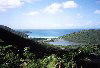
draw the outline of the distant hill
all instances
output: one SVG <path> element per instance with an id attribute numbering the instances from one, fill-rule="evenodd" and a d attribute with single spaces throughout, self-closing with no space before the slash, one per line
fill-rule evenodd
<path id="1" fill-rule="evenodd" d="M 62 38 L 72 42 L 82 43 L 91 44 L 100 44 L 100 29 L 92 29 L 90 30 L 83 30 L 79 32 L 75 32 L 71 34 L 67 34 L 63 36 L 60 37 Z"/>

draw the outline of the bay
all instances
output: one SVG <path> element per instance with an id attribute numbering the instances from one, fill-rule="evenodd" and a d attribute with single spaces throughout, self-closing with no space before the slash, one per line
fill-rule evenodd
<path id="1" fill-rule="evenodd" d="M 77 32 L 83 29 L 20 29 L 20 31 L 25 32 L 27 32 L 25 33 L 29 35 L 29 37 L 36 38 L 56 38 L 60 36 L 62 36 L 66 34 L 71 34 L 69 33 Z"/>
<path id="2" fill-rule="evenodd" d="M 17 30 L 23 32 L 29 35 L 29 38 L 59 38 L 57 37 L 62 36 L 66 34 L 70 34 L 74 32 L 79 32 L 80 30 L 84 30 L 82 29 L 19 29 L 21 30 Z M 70 45 L 76 45 L 80 43 L 78 43 L 70 42 L 66 40 L 61 39 L 57 39 L 59 40 L 55 40 L 54 42 L 48 42 L 48 44 L 59 45 L 65 46 Z"/>

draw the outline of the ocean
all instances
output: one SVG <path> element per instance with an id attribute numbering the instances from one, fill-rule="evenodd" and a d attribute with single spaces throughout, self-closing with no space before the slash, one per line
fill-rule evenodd
<path id="1" fill-rule="evenodd" d="M 60 36 L 62 36 L 66 34 L 70 34 L 74 32 L 79 32 L 80 30 L 84 30 L 82 29 L 19 29 L 18 31 L 24 32 L 25 33 L 29 35 L 29 38 L 56 38 Z M 59 39 L 54 42 L 48 42 L 48 44 L 59 45 L 65 46 L 70 45 L 75 45 L 79 43 L 70 42 L 66 40 L 60 39 Z"/>
<path id="2" fill-rule="evenodd" d="M 69 34 L 74 32 L 78 32 L 83 29 L 20 29 L 20 31 L 24 32 L 30 36 L 28 37 L 37 38 L 56 38 L 60 36 L 62 36 L 66 34 Z"/>

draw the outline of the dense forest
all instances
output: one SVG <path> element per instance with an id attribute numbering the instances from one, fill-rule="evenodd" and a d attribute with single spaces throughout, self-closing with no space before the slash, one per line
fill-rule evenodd
<path id="1" fill-rule="evenodd" d="M 81 37 L 89 43 L 92 43 L 90 44 L 84 45 L 67 46 L 57 46 L 44 43 L 40 43 L 33 39 L 27 38 L 29 37 L 25 34 L 14 30 L 6 26 L 0 25 L 0 68 L 100 68 L 100 47 L 99 43 L 95 44 L 92 44 L 93 43 L 99 42 L 99 30 L 88 30 L 81 32 L 71 34 L 63 36 L 62 38 L 68 39 L 70 36 L 70 39 L 68 40 L 72 41 L 72 39 L 76 41 L 81 41 Z M 89 39 L 92 40 L 93 41 L 94 39 L 94 42 L 88 41 Z M 83 41 L 84 43 L 86 42 L 84 41 Z M 88 35 L 92 35 L 90 36 Z M 89 38 L 87 37 L 89 36 Z M 80 38 L 77 38 L 78 37 Z M 77 39 L 74 39 L 75 38 Z M 80 40 L 77 40 L 78 39 Z M 96 40 L 98 41 L 95 41 Z"/>
<path id="2" fill-rule="evenodd" d="M 63 36 L 59 37 L 62 38 L 63 38 L 69 41 L 74 42 L 80 43 L 91 44 L 100 44 L 100 29 L 92 29 L 88 30 L 82 30 L 79 32 L 75 32 L 71 34 L 67 34 Z"/>

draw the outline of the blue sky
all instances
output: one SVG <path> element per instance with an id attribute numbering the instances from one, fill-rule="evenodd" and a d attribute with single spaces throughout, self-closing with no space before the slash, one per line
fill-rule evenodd
<path id="1" fill-rule="evenodd" d="M 0 0 L 0 25 L 5 25 L 15 29 L 81 29 L 90 28 L 88 29 L 93 28 L 100 28 L 100 0 Z"/>

